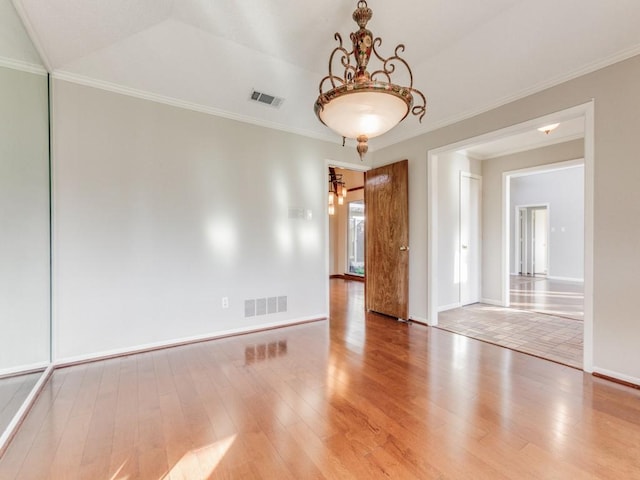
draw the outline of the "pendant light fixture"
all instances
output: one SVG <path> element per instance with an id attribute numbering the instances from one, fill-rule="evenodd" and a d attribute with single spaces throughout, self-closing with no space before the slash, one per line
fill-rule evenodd
<path id="1" fill-rule="evenodd" d="M 402 43 L 397 46 L 392 56 L 386 58 L 381 56 L 377 50 L 382 45 L 382 38 L 373 36 L 372 32 L 365 28 L 372 15 L 372 11 L 365 0 L 360 0 L 353 14 L 353 18 L 360 28 L 350 36 L 354 48 L 349 52 L 343 45 L 342 38 L 339 33 L 334 34 L 338 44 L 329 57 L 329 74 L 319 82 L 319 96 L 315 104 L 315 112 L 321 122 L 345 138 L 352 138 L 358 141 L 357 150 L 362 160 L 368 149 L 368 140 L 387 132 L 398 124 L 410 113 L 422 119 L 426 112 L 426 99 L 423 93 L 413 87 L 413 76 L 409 64 L 399 55 L 406 49 Z M 409 80 L 409 86 L 400 86 L 392 83 L 392 76 L 398 67 L 405 69 Z M 371 73 L 367 70 L 373 53 L 373 58 L 381 65 Z M 339 75 L 334 74 L 334 64 L 338 66 Z M 414 96 L 418 98 L 414 107 Z"/>
<path id="2" fill-rule="evenodd" d="M 329 215 L 334 215 L 335 211 L 335 206 L 336 200 L 338 205 L 344 205 L 344 200 L 347 196 L 347 190 L 345 182 L 342 179 L 344 175 L 335 173 L 335 168 L 331 167 L 329 169 L 329 182 L 328 205 L 328 211 Z"/>

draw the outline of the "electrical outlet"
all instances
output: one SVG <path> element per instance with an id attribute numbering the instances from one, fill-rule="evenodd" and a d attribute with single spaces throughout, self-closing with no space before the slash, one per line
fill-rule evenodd
<path id="1" fill-rule="evenodd" d="M 222 297 L 221 304 L 223 309 L 228 309 L 229 307 L 229 297 Z"/>

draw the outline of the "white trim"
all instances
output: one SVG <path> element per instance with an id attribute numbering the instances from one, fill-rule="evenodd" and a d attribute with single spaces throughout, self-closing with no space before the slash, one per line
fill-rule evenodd
<path id="1" fill-rule="evenodd" d="M 88 77 L 69 72 L 57 70 L 52 74 L 52 78 L 115 93 L 184 109 L 250 124 L 329 142 L 334 144 L 343 139 L 334 134 L 323 133 L 297 128 L 282 124 L 235 113 L 225 110 L 154 93 Z"/>
<path id="2" fill-rule="evenodd" d="M 587 372 L 593 372 L 594 330 L 593 298 L 594 282 L 594 228 L 595 154 L 595 100 L 585 105 L 584 115 L 585 119 L 585 130 L 584 159 L 585 163 L 584 198 L 584 316 L 584 331 L 583 336 L 584 348 L 583 369 Z"/>
<path id="3" fill-rule="evenodd" d="M 528 235 L 527 228 L 528 227 L 526 207 L 523 212 L 522 207 L 515 206 L 514 217 L 514 236 L 513 240 L 515 246 L 513 254 L 513 262 L 516 269 L 517 273 L 511 273 L 510 276 L 515 275 L 524 275 L 526 269 L 522 261 L 523 255 L 526 259 L 527 253 L 526 245 L 522 238 Z M 524 219 L 524 230 L 522 223 Z M 524 243 L 524 253 L 522 247 Z M 525 219 L 521 217 L 525 215 Z M 509 262 L 511 262 L 511 258 L 509 258 Z"/>
<path id="4" fill-rule="evenodd" d="M 438 269 L 438 260 L 437 256 L 438 244 L 437 232 L 438 218 L 438 195 L 437 168 L 438 160 L 437 151 L 431 150 L 427 152 L 427 263 L 427 305 L 428 325 L 433 326 L 438 326 L 438 277 L 437 273 Z"/>
<path id="5" fill-rule="evenodd" d="M 51 304 L 50 309 L 51 313 L 50 318 L 50 357 L 52 361 L 57 357 L 60 323 L 58 313 L 58 297 L 59 299 L 58 287 L 59 283 L 57 278 L 58 270 L 57 246 L 58 242 L 57 211 L 56 207 L 57 203 L 57 169 L 56 152 L 57 154 L 56 142 L 57 136 L 56 132 L 57 122 L 55 118 L 55 82 L 49 80 L 49 94 L 50 138 L 49 136 L 50 146 L 49 152 L 50 158 L 50 209 L 51 213 L 50 224 L 50 258 Z"/>
<path id="6" fill-rule="evenodd" d="M 593 373 L 597 373 L 603 375 L 619 380 L 636 385 L 640 386 L 640 378 L 635 377 L 624 374 L 614 371 L 597 367 L 593 367 Z"/>
<path id="7" fill-rule="evenodd" d="M 427 294 L 429 325 L 437 325 L 437 308 L 435 300 L 437 296 L 437 181 L 436 177 L 438 155 L 517 134 L 545 124 L 560 122 L 584 116 L 585 122 L 584 142 L 585 146 L 584 158 L 585 172 L 585 267 L 584 312 L 584 349 L 583 370 L 590 373 L 593 368 L 593 258 L 594 251 L 593 238 L 593 221 L 594 209 L 593 205 L 594 179 L 594 99 L 586 103 L 529 120 L 504 128 L 427 151 L 427 208 L 428 214 L 427 237 L 427 276 L 428 280 Z M 509 273 L 510 269 L 508 241 L 509 213 L 505 201 L 509 188 L 505 173 L 503 174 L 502 217 L 502 245 L 503 253 L 501 261 L 502 281 L 501 305 L 508 304 L 509 294 Z"/>
<path id="8" fill-rule="evenodd" d="M 564 281 L 568 282 L 577 283 L 584 283 L 584 278 L 563 277 L 546 275 L 548 276 L 545 277 L 550 280 Z"/>
<path id="9" fill-rule="evenodd" d="M 501 248 L 502 253 L 501 264 L 501 305 L 505 307 L 510 307 L 510 279 L 509 275 L 510 265 L 510 247 L 509 243 L 510 231 L 510 213 L 509 209 L 510 203 L 510 190 L 511 186 L 510 177 L 507 172 L 502 172 L 502 179 L 501 219 L 502 231 Z"/>
<path id="10" fill-rule="evenodd" d="M 10 422 L 5 429 L 0 435 L 0 458 L 2 453 L 10 440 L 20 425 L 22 421 L 29 411 L 35 400 L 49 378 L 54 369 L 53 365 L 49 365 L 38 380 L 35 385 Z"/>
<path id="11" fill-rule="evenodd" d="M 409 321 L 412 321 L 423 324 L 428 325 L 428 319 L 413 315 L 409 315 Z"/>
<path id="12" fill-rule="evenodd" d="M 501 300 L 497 300 L 485 298 L 482 298 L 480 302 L 481 303 L 490 305 L 495 306 L 503 307 L 502 302 Z"/>
<path id="13" fill-rule="evenodd" d="M 184 345 L 204 341 L 219 339 L 237 335 L 260 332 L 271 329 L 290 326 L 317 321 L 324 321 L 329 317 L 326 313 L 255 326 L 226 330 L 214 333 L 211 333 L 152 343 L 82 355 L 57 359 L 53 363 L 54 367 L 58 368 L 75 364 L 105 359 L 120 356 L 141 353 L 148 351 Z"/>
<path id="14" fill-rule="evenodd" d="M 372 169 L 372 166 L 360 163 L 354 163 L 344 162 L 338 161 L 326 160 L 327 165 L 327 169 L 330 167 L 334 167 L 341 168 L 349 170 L 361 172 L 365 172 Z"/>
<path id="15" fill-rule="evenodd" d="M 45 76 L 47 75 L 47 70 L 43 66 L 6 57 L 0 56 L 0 66 L 29 73 L 32 73 Z"/>
<path id="16" fill-rule="evenodd" d="M 37 371 L 44 370 L 50 365 L 50 361 L 43 361 L 28 365 L 22 365 L 18 367 L 15 367 L 0 369 L 0 379 L 2 378 L 14 376 L 21 374 L 35 373 Z"/>
<path id="17" fill-rule="evenodd" d="M 437 307 L 438 313 L 445 311 L 454 309 L 462 307 L 462 304 L 459 302 L 451 304 L 448 305 Z"/>
<path id="18" fill-rule="evenodd" d="M 515 94 L 506 96 L 500 99 L 473 110 L 450 116 L 442 120 L 408 132 L 394 136 L 385 137 L 385 136 L 378 137 L 374 143 L 375 150 L 382 149 L 428 133 L 460 122 L 501 107 L 516 101 L 588 74 L 633 57 L 640 54 L 640 44 L 629 48 L 586 65 L 573 71 L 539 83 L 535 86 L 524 89 Z"/>
<path id="19" fill-rule="evenodd" d="M 482 176 L 477 174 L 474 174 L 470 172 L 464 171 L 459 171 L 459 176 L 462 177 L 471 178 L 476 179 L 482 181 Z"/>

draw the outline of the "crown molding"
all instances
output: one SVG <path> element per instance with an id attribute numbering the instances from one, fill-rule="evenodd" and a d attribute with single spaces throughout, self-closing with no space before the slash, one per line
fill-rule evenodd
<path id="1" fill-rule="evenodd" d="M 336 144 L 336 135 L 327 135 L 304 129 L 295 128 L 285 125 L 231 112 L 213 107 L 187 101 L 121 85 L 84 76 L 62 70 L 57 70 L 52 73 L 52 78 L 133 97 L 168 105 L 236 121 L 316 139 Z"/>
<path id="2" fill-rule="evenodd" d="M 411 139 L 474 117 L 548 89 L 628 59 L 640 54 L 640 45 L 636 45 L 594 62 L 592 62 L 570 72 L 539 83 L 534 86 L 522 90 L 515 94 L 506 96 L 496 101 L 479 108 L 465 112 L 461 114 L 451 116 L 422 129 L 419 128 L 390 138 L 386 141 L 382 139 L 376 143 L 375 148 L 379 150 Z"/>
<path id="3" fill-rule="evenodd" d="M 41 65 L 33 64 L 31 63 L 0 56 L 0 66 L 12 69 L 45 76 L 47 75 L 47 70 Z"/>
<path id="4" fill-rule="evenodd" d="M 312 138 L 333 143 L 339 143 L 341 139 L 329 133 L 323 134 L 314 131 L 292 127 L 287 125 L 238 114 L 218 108 L 190 102 L 93 78 L 62 70 L 57 70 L 52 74 L 53 78 L 142 99 L 177 107 L 254 125 Z M 377 141 L 370 142 L 370 153 L 420 136 L 474 117 L 579 77 L 593 72 L 640 54 L 640 45 L 621 51 L 598 61 L 590 63 L 585 66 L 523 90 L 515 94 L 503 97 L 482 107 L 468 111 L 458 115 L 453 115 L 422 129 L 417 129 L 397 135 L 390 136 L 386 139 L 378 137 Z M 351 141 L 347 139 L 347 145 L 351 145 Z"/>
<path id="5" fill-rule="evenodd" d="M 45 48 L 32 24 L 27 12 L 22 3 L 22 0 L 13 0 L 11 1 L 28 35 L 40 57 L 41 60 L 47 72 L 52 72 L 52 66 L 47 54 Z"/>

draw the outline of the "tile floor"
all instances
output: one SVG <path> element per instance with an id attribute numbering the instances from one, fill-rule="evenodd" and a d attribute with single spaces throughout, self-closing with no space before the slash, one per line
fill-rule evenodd
<path id="1" fill-rule="evenodd" d="M 554 282 L 541 278 L 514 277 L 512 281 L 512 304 L 519 308 L 507 308 L 481 304 L 475 304 L 439 313 L 439 328 L 540 357 L 577 368 L 582 369 L 583 347 L 582 297 L 581 286 L 564 282 Z M 557 312 L 553 316 L 546 312 Z"/>

